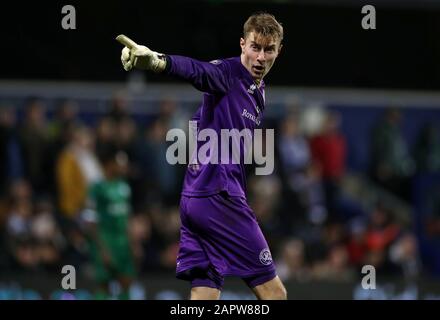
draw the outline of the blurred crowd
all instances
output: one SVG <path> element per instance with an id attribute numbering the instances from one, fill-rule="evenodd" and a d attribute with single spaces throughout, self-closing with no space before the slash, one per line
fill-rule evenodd
<path id="1" fill-rule="evenodd" d="M 137 119 L 130 111 L 128 99 L 116 94 L 106 110 L 92 121 L 81 116 L 77 102 L 68 100 L 62 101 L 49 113 L 44 99 L 30 97 L 23 109 L 4 105 L 0 110 L 0 272 L 60 272 L 62 266 L 68 264 L 76 266 L 78 272 L 88 275 L 92 273 L 87 242 L 80 222 L 87 200 L 88 188 L 103 177 L 99 156 L 110 146 L 114 146 L 128 154 L 129 168 L 126 179 L 131 188 L 131 211 L 127 230 L 138 275 L 148 275 L 155 271 L 174 271 L 178 246 L 180 222 L 178 205 L 180 190 L 186 167 L 182 165 L 168 165 L 165 156 L 169 143 L 164 137 L 170 128 L 187 128 L 190 112 L 179 107 L 178 101 L 165 100 L 157 104 L 157 112 L 146 121 Z M 413 278 L 426 273 L 420 258 L 417 239 L 412 225 L 402 224 L 396 217 L 393 207 L 381 199 L 371 208 L 348 205 L 355 200 L 347 198 L 340 186 L 347 172 L 347 158 L 349 150 L 344 133 L 340 129 L 342 115 L 331 111 L 324 112 L 318 127 L 311 131 L 303 126 L 301 109 L 294 109 L 281 119 L 273 119 L 276 130 L 276 167 L 273 175 L 255 177 L 251 169 L 248 183 L 249 201 L 270 244 L 281 278 L 305 281 L 313 279 L 342 280 L 358 279 L 363 264 L 375 265 L 378 274 Z M 418 171 L 440 172 L 440 135 L 435 123 L 424 126 L 414 146 L 408 145 L 399 128 L 400 114 L 397 109 L 386 109 L 382 119 L 371 131 L 370 141 L 358 142 L 370 145 L 370 169 L 365 173 L 376 183 L 403 201 L 410 203 L 410 178 Z"/>
<path id="2" fill-rule="evenodd" d="M 277 175 L 251 178 L 251 193 L 250 200 L 269 240 L 277 248 L 276 256 L 280 278 L 300 281 L 315 280 L 354 280 L 359 278 L 363 265 L 373 265 L 379 276 L 388 276 L 411 280 L 429 273 L 421 261 L 420 248 L 412 216 L 409 223 L 398 218 L 398 209 L 384 197 L 378 197 L 371 207 L 361 206 L 343 190 L 342 185 L 348 170 L 347 166 L 348 148 L 347 138 L 341 129 L 341 114 L 327 110 L 320 115 L 321 121 L 311 121 L 319 125 L 307 126 L 308 120 L 296 106 L 278 124 L 277 155 Z M 401 114 L 396 108 L 385 109 L 381 119 L 370 128 L 370 141 L 358 141 L 369 146 L 369 164 L 363 175 L 388 194 L 411 206 L 411 179 L 418 173 L 436 174 L 440 172 L 440 132 L 433 122 L 423 127 L 413 147 L 408 144 L 400 128 Z M 439 215 L 440 209 L 438 205 L 431 210 Z M 428 225 L 433 225 L 431 220 Z"/>

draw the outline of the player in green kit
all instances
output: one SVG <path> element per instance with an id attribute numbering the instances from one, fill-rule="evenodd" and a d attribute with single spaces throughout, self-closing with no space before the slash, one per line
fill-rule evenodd
<path id="1" fill-rule="evenodd" d="M 126 153 L 113 149 L 108 149 L 100 158 L 105 178 L 91 187 L 89 193 L 88 210 L 85 211 L 86 231 L 89 239 L 91 256 L 94 267 L 96 281 L 100 284 L 96 299 L 105 299 L 109 297 L 109 283 L 113 280 L 117 280 L 121 287 L 121 293 L 117 299 L 129 299 L 128 291 L 135 275 L 135 271 L 128 233 L 128 225 L 129 215 L 131 211 L 130 200 L 131 189 L 124 179 L 128 166 L 128 159 Z"/>

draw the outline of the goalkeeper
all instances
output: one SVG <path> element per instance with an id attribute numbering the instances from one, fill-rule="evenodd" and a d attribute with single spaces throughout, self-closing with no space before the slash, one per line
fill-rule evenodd
<path id="1" fill-rule="evenodd" d="M 269 247 L 254 215 L 246 200 L 246 174 L 242 157 L 238 164 L 231 160 L 227 162 L 189 165 L 185 176 L 180 204 L 181 218 L 180 246 L 177 261 L 176 275 L 180 279 L 191 281 L 191 299 L 219 299 L 225 276 L 241 277 L 259 299 L 286 299 L 286 291 L 276 272 Z M 123 44 L 121 59 L 124 69 L 128 71 L 134 68 L 175 76 L 185 80 L 204 93 L 204 98 L 202 104 L 192 119 L 200 130 L 207 129 L 214 130 L 219 138 L 222 129 L 241 131 L 248 128 L 252 132 L 261 126 L 265 105 L 264 78 L 270 70 L 282 48 L 283 28 L 272 15 L 265 13 L 251 15 L 244 25 L 243 36 L 240 40 L 241 56 L 208 62 L 203 62 L 187 57 L 157 53 L 142 45 L 137 44 L 122 34 L 116 39 Z M 232 146 L 239 149 L 238 154 L 245 155 L 243 143 Z"/>

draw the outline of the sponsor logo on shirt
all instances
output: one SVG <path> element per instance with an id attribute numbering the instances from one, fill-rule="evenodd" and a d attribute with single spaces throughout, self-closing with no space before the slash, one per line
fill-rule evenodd
<path id="1" fill-rule="evenodd" d="M 213 60 L 209 62 L 212 64 L 217 65 L 223 62 L 220 60 Z"/>
<path id="2" fill-rule="evenodd" d="M 259 126 L 261 122 L 259 118 L 253 114 L 247 111 L 247 109 L 243 109 L 242 116 L 248 119 L 249 119 L 255 123 Z M 258 108 L 257 106 L 256 108 Z"/>
<path id="3" fill-rule="evenodd" d="M 259 257 L 260 261 L 263 265 L 270 265 L 272 262 L 272 257 L 269 249 L 268 248 L 264 248 L 260 253 Z"/>

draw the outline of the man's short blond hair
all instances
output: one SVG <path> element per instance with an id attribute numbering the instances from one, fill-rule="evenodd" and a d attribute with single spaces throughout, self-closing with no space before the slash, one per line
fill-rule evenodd
<path id="1" fill-rule="evenodd" d="M 254 32 L 264 37 L 270 37 L 277 40 L 281 43 L 283 39 L 283 29 L 282 25 L 278 22 L 272 14 L 267 13 L 263 12 L 259 12 L 252 15 L 248 18 L 244 25 L 243 32 L 243 36 L 245 39 L 250 32 Z"/>

